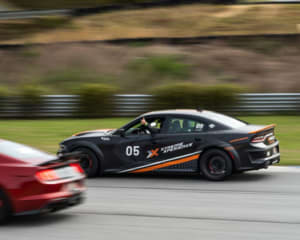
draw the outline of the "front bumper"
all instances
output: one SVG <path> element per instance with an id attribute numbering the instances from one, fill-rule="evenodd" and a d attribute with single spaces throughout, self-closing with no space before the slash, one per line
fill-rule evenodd
<path id="1" fill-rule="evenodd" d="M 64 154 L 69 152 L 67 148 L 68 147 L 62 144 L 61 145 L 60 143 L 59 148 L 57 152 L 57 156 L 64 155 Z"/>

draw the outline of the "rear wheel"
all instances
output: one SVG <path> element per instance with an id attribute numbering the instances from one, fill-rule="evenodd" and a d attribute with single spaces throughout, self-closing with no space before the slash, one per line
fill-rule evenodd
<path id="1" fill-rule="evenodd" d="M 95 153 L 89 149 L 87 148 L 77 148 L 75 151 L 81 152 L 83 155 L 80 160 L 80 164 L 83 169 L 88 177 L 90 178 L 95 177 L 98 175 L 99 171 L 99 161 Z"/>
<path id="2" fill-rule="evenodd" d="M 3 223 L 5 219 L 6 220 L 9 217 L 10 213 L 10 207 L 9 202 L 6 196 L 3 191 L 0 190 L 0 223 Z"/>
<path id="3" fill-rule="evenodd" d="M 210 150 L 209 150 L 203 154 L 200 160 L 200 170 L 205 177 L 210 180 L 216 181 L 220 181 L 225 179 L 228 176 L 232 174 L 232 161 L 224 151 L 217 149 L 212 149 Z"/>

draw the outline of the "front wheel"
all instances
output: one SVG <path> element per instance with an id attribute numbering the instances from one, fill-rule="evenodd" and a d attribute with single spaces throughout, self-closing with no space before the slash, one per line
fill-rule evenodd
<path id="1" fill-rule="evenodd" d="M 83 169 L 84 170 L 87 177 L 90 178 L 95 177 L 98 175 L 99 171 L 99 161 L 95 153 L 89 149 L 87 148 L 77 148 L 75 151 L 81 152 L 83 156 L 82 156 L 80 160 L 80 164 Z"/>
<path id="2" fill-rule="evenodd" d="M 223 151 L 218 149 L 211 149 L 204 153 L 200 159 L 200 170 L 201 172 L 207 179 L 215 181 L 219 181 L 223 180 L 228 176 L 232 174 L 232 162 L 228 155 Z"/>

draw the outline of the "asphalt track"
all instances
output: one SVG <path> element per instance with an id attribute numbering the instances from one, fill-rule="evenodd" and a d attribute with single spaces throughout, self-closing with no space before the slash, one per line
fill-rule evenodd
<path id="1" fill-rule="evenodd" d="M 286 167 L 272 167 L 267 170 L 263 170 L 236 175 L 224 182 L 209 182 L 198 176 L 135 176 L 131 175 L 121 176 L 110 176 L 87 181 L 88 189 L 86 202 L 82 205 L 58 213 L 41 216 L 19 217 L 7 224 L 0 227 L 0 240 L 7 240 L 15 239 L 22 240 L 41 239 L 45 240 L 74 239 L 140 239 L 227 239 L 300 239 L 300 168 Z"/>

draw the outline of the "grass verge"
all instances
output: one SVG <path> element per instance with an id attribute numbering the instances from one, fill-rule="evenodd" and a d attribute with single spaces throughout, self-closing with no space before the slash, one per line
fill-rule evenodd
<path id="1" fill-rule="evenodd" d="M 82 120 L 78 119 L 50 120 L 0 120 L 0 126 L 1 138 L 19 142 L 33 146 L 49 152 L 54 153 L 57 151 L 59 142 L 70 136 L 74 133 L 81 131 L 88 130 L 106 128 L 117 128 L 132 120 L 129 118 L 114 118 L 110 119 L 86 119 Z M 282 154 L 281 161 L 281 165 L 300 165 L 300 150 L 299 146 L 300 138 L 300 116 L 255 116 L 251 117 L 242 117 L 242 119 L 254 124 L 266 124 L 275 123 L 277 124 L 276 135 L 280 141 L 281 152 Z"/>

